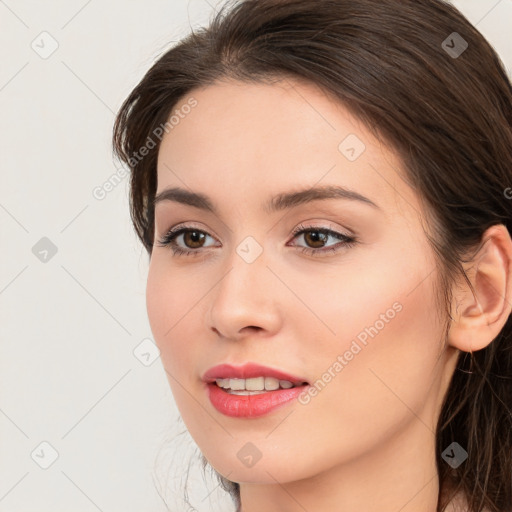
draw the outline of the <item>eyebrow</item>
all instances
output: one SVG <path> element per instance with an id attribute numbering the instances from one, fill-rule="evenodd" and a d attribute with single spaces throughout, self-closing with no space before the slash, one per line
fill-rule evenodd
<path id="1" fill-rule="evenodd" d="M 279 194 L 270 198 L 264 206 L 265 212 L 269 214 L 288 209 L 319 200 L 337 199 L 341 199 L 361 202 L 372 207 L 380 210 L 380 207 L 370 199 L 351 189 L 339 186 L 328 185 Z M 164 190 L 155 196 L 153 203 L 154 206 L 159 203 L 165 201 L 172 201 L 187 205 L 210 212 L 219 217 L 219 213 L 210 198 L 203 194 L 194 192 L 178 187 L 164 189 Z"/>

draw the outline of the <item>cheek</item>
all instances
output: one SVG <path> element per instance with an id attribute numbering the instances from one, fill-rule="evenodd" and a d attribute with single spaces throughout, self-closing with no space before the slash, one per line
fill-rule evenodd
<path id="1" fill-rule="evenodd" d="M 357 352 L 357 344 L 362 348 L 356 358 L 369 364 L 371 360 L 386 361 L 392 364 L 411 357 L 411 363 L 421 363 L 421 357 L 437 355 L 439 347 L 438 335 L 441 328 L 437 313 L 434 291 L 434 282 L 438 275 L 432 253 L 421 238 L 416 241 L 411 237 L 407 246 L 400 247 L 392 243 L 383 244 L 377 249 L 358 253 L 357 257 L 347 259 L 343 267 L 334 270 L 321 286 L 322 293 L 312 295 L 312 309 L 318 312 L 333 334 L 323 337 L 321 352 L 331 355 L 343 354 L 353 346 L 353 352 Z M 348 354 L 348 358 L 357 359 Z"/>
<path id="2" fill-rule="evenodd" d="M 195 302 L 191 296 L 193 291 L 179 282 L 179 273 L 175 273 L 171 276 L 169 267 L 159 255 L 154 254 L 150 264 L 146 288 L 146 306 L 148 318 L 155 342 L 160 350 L 162 362 L 168 374 L 175 375 L 179 378 L 179 369 L 186 365 L 189 355 L 190 339 L 187 335 L 187 315 L 192 316 L 193 312 L 188 310 Z"/>
<path id="3" fill-rule="evenodd" d="M 441 324 L 437 318 L 433 284 L 436 274 L 429 265 L 424 266 L 415 261 L 414 267 L 401 264 L 366 266 L 366 274 L 351 273 L 338 280 L 324 300 L 323 319 L 335 331 L 335 336 L 325 336 L 316 343 L 315 352 L 323 354 L 316 377 L 324 381 L 329 379 L 328 371 L 335 376 L 318 394 L 315 410 L 324 416 L 320 421 L 331 428 L 333 437 L 341 430 L 354 438 L 363 439 L 366 444 L 379 442 L 380 436 L 415 418 L 413 410 L 428 424 L 432 413 L 430 398 L 434 399 L 433 381 L 440 378 L 441 367 L 436 365 L 440 349 Z"/>
<path id="4" fill-rule="evenodd" d="M 198 308 L 211 286 L 206 285 L 208 281 L 191 272 L 172 267 L 164 257 L 152 259 L 148 275 L 146 290 L 146 303 L 148 318 L 155 341 L 160 351 L 160 358 L 176 405 L 180 415 L 194 439 L 201 440 L 205 430 L 204 408 L 196 398 L 207 400 L 199 374 L 195 372 L 204 352 L 205 332 L 201 325 L 201 313 Z M 201 442 L 201 446 L 207 445 L 209 441 L 208 435 Z M 200 283 L 206 283 L 202 287 Z"/>
<path id="5" fill-rule="evenodd" d="M 168 301 L 173 299 L 174 294 L 168 293 L 170 281 L 161 270 L 162 267 L 158 265 L 155 254 L 153 254 L 148 273 L 146 288 L 146 306 L 148 318 L 155 341 L 159 346 L 162 341 L 166 332 L 172 325 L 169 313 L 172 309 Z"/>

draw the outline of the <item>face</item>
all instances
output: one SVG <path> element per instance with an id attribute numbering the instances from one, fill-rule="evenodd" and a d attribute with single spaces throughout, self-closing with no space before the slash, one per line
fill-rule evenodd
<path id="1" fill-rule="evenodd" d="M 422 229 L 419 198 L 402 180 L 399 159 L 342 106 L 310 84 L 287 80 L 270 85 L 223 82 L 193 91 L 194 108 L 188 96 L 174 108 L 186 112 L 162 140 L 158 158 L 158 194 L 175 187 L 207 196 L 214 212 L 172 199 L 157 201 L 155 216 L 155 244 L 150 263 L 146 294 L 149 320 L 178 409 L 192 437 L 214 468 L 232 481 L 254 483 L 290 482 L 311 477 L 355 461 L 377 457 L 401 442 L 433 448 L 433 433 L 448 376 L 452 371 L 442 339 L 442 326 L 435 300 L 436 273 L 433 252 Z M 209 399 L 209 386 L 201 379 L 209 368 L 224 363 L 239 366 L 251 362 L 282 371 L 308 383 L 299 396 L 259 416 L 239 417 L 219 412 Z M 347 188 L 367 199 L 340 196 L 284 205 L 286 209 L 267 207 L 272 197 L 327 186 Z M 170 230 L 187 229 L 165 246 L 159 244 Z M 252 395 L 237 398 L 255 402 Z"/>

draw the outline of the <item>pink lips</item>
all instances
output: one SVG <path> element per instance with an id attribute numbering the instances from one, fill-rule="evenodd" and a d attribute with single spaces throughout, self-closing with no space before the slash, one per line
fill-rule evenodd
<path id="1" fill-rule="evenodd" d="M 202 376 L 207 385 L 208 396 L 213 406 L 222 414 L 232 417 L 258 417 L 268 413 L 296 399 L 309 385 L 304 379 L 286 373 L 253 363 L 249 363 L 238 367 L 225 364 L 212 367 Z M 291 382 L 297 387 L 262 392 L 254 395 L 242 395 L 230 394 L 215 383 L 215 379 L 228 378 L 236 378 L 245 379 L 259 376 L 268 377 L 273 377 L 280 380 L 286 380 Z"/>

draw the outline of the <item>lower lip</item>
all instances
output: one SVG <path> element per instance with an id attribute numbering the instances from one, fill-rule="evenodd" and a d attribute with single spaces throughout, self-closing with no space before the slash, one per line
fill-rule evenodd
<path id="1" fill-rule="evenodd" d="M 231 417 L 258 417 L 266 414 L 290 402 L 298 397 L 308 386 L 308 384 L 287 389 L 280 389 L 252 395 L 240 395 L 230 394 L 214 383 L 207 384 L 209 398 L 213 406 L 221 413 Z"/>

